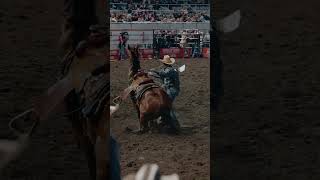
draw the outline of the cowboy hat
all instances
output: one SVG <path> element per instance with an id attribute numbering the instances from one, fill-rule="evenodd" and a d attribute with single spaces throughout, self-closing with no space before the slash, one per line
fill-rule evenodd
<path id="1" fill-rule="evenodd" d="M 161 60 L 160 61 L 165 64 L 171 65 L 175 63 L 175 59 L 174 58 L 170 58 L 170 56 L 169 55 L 165 55 L 163 59 Z"/>

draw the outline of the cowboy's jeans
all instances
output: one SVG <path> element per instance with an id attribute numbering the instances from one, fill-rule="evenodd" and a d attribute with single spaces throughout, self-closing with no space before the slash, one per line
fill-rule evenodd
<path id="1" fill-rule="evenodd" d="M 174 101 L 176 97 L 177 95 L 178 97 L 179 91 L 174 88 L 163 87 L 171 100 Z"/>
<path id="2" fill-rule="evenodd" d="M 178 120 L 177 119 L 175 111 L 172 109 L 171 108 L 170 115 L 170 122 L 171 128 L 172 126 L 175 130 L 179 130 L 180 128 L 180 124 Z"/>
<path id="3" fill-rule="evenodd" d="M 171 108 L 170 115 L 170 122 L 169 122 L 171 126 L 172 127 L 177 130 L 181 129 L 180 128 L 180 124 L 178 120 L 177 119 L 175 111 L 172 109 Z M 168 88 L 164 87 L 169 97 L 172 101 L 173 102 L 177 96 L 178 96 L 179 92 L 177 89 L 173 88 Z"/>

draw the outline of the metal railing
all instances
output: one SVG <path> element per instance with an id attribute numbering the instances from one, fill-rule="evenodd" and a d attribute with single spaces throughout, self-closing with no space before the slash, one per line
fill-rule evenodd
<path id="1" fill-rule="evenodd" d="M 111 30 L 110 37 L 110 48 L 113 49 L 117 49 L 119 41 L 118 38 L 120 34 L 120 32 L 128 32 L 129 36 L 129 40 L 128 40 L 127 44 L 138 44 L 146 49 L 147 47 L 151 48 L 155 47 L 155 43 L 158 42 L 158 39 L 167 39 L 163 41 L 163 42 L 170 39 L 170 43 L 167 42 L 168 44 L 175 45 L 175 46 L 180 43 L 180 39 L 177 37 L 182 34 L 182 30 L 180 29 L 175 29 L 165 30 L 168 31 L 176 33 L 174 34 L 176 35 L 168 34 L 164 36 L 165 38 L 161 37 L 162 33 L 161 34 L 162 29 L 157 29 L 149 30 L 151 29 L 139 30 L 119 29 L 117 30 Z M 192 42 L 193 37 L 194 38 L 199 38 L 200 48 L 204 45 L 209 43 L 205 37 L 209 30 L 205 29 L 189 29 L 188 32 L 188 36 L 191 41 L 187 42 L 190 47 L 196 42 Z M 169 39 L 166 38 L 168 37 Z"/>

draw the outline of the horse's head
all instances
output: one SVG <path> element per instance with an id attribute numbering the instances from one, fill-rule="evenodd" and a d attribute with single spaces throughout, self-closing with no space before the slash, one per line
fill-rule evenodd
<path id="1" fill-rule="evenodd" d="M 139 47 L 137 44 L 133 46 L 128 45 L 128 52 L 129 50 L 128 54 L 130 58 L 130 59 L 134 60 L 139 59 Z"/>

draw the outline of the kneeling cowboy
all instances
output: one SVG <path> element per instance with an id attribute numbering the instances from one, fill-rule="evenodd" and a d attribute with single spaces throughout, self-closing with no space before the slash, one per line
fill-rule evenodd
<path id="1" fill-rule="evenodd" d="M 162 86 L 172 101 L 172 103 L 179 94 L 180 90 L 180 83 L 178 70 L 171 66 L 175 63 L 175 59 L 170 57 L 169 55 L 165 55 L 163 59 L 160 61 L 164 64 L 163 65 L 159 70 L 151 69 L 149 73 L 149 75 L 154 76 L 158 76 L 161 81 Z M 179 129 L 180 125 L 173 110 L 171 110 L 170 114 L 172 122 Z"/>

